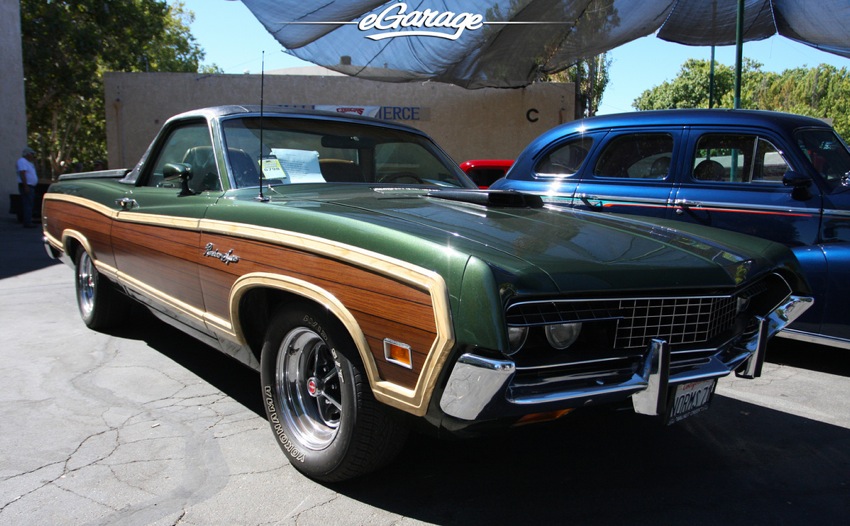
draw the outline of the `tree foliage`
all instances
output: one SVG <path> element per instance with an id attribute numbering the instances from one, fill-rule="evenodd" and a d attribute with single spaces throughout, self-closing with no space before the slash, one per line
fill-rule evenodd
<path id="1" fill-rule="evenodd" d="M 578 63 L 567 69 L 558 73 L 545 75 L 542 80 L 548 82 L 563 82 L 574 83 L 577 95 L 576 100 L 576 118 L 587 116 L 593 116 L 598 108 L 609 80 L 609 71 L 612 60 L 604 53 L 595 57 L 580 60 Z"/>
<path id="2" fill-rule="evenodd" d="M 832 120 L 834 128 L 844 137 L 850 137 L 850 72 L 846 69 L 824 64 L 811 68 L 796 68 L 777 73 L 763 71 L 760 63 L 745 58 L 742 69 L 741 86 L 741 108 L 771 110 L 787 112 Z M 640 110 L 679 108 L 709 108 L 710 61 L 690 59 L 683 64 L 677 78 L 645 91 L 633 103 L 633 107 Z M 715 107 L 733 107 L 734 97 L 734 72 L 733 67 L 715 64 Z"/>
<path id="3" fill-rule="evenodd" d="M 151 71 L 196 72 L 204 55 L 188 28 L 194 17 L 180 1 L 169 4 L 162 0 L 21 0 L 21 22 L 29 143 L 39 154 L 41 175 L 58 175 L 77 162 L 89 168 L 91 163 L 106 156 L 105 115 L 103 96 L 103 73 L 107 71 Z"/>

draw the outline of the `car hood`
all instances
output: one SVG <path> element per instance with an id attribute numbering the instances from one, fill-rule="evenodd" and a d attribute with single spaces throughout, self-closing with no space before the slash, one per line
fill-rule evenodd
<path id="1" fill-rule="evenodd" d="M 737 286 L 750 277 L 781 266 L 796 267 L 796 261 L 788 250 L 778 244 L 729 232 L 692 226 L 688 234 L 663 221 L 647 221 L 560 208 L 550 209 L 532 201 L 487 199 L 490 195 L 505 194 L 474 191 L 448 192 L 376 187 L 315 192 L 285 192 L 271 201 L 292 210 L 301 209 L 305 216 L 299 231 L 317 229 L 314 233 L 429 267 L 439 266 L 434 262 L 446 251 L 483 260 L 503 279 L 514 284 L 526 282 L 535 291 L 569 292 L 619 290 L 643 291 L 709 289 Z M 336 218 L 332 226 L 321 226 L 329 217 Z M 540 287 L 544 275 L 550 286 Z M 431 251 L 423 249 L 424 243 L 430 243 Z"/>

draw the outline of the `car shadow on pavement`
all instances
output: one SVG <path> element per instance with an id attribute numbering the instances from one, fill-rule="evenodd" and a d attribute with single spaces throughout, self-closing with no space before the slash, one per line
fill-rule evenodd
<path id="1" fill-rule="evenodd" d="M 709 411 L 667 428 L 652 418 L 608 410 L 577 412 L 556 422 L 514 429 L 483 438 L 450 440 L 412 433 L 399 458 L 387 467 L 363 478 L 327 486 L 340 494 L 400 516 L 435 524 L 706 524 L 839 524 L 850 515 L 850 430 L 717 395 Z M 139 340 L 188 369 L 258 415 L 265 417 L 260 393 L 258 372 L 234 365 L 234 360 L 161 322 L 145 311 L 134 327 L 113 335 Z"/>
<path id="2" fill-rule="evenodd" d="M 0 279 L 3 279 L 41 269 L 59 263 L 49 258 L 44 248 L 42 232 L 37 222 L 35 228 L 24 228 L 11 217 L 0 221 L 0 235 L 3 245 L 3 249 L 0 253 Z"/>
<path id="3" fill-rule="evenodd" d="M 706 524 L 834 524 L 846 522 L 850 506 L 850 430 L 844 429 L 718 396 L 711 410 L 672 427 L 662 427 L 652 419 L 631 414 L 595 413 L 569 416 L 560 422 L 515 430 L 502 435 L 480 439 L 448 442 L 413 435 L 399 459 L 383 471 L 334 489 L 351 498 L 408 517 L 435 524 Z"/>
<path id="4" fill-rule="evenodd" d="M 850 377 L 850 350 L 823 346 L 781 338 L 774 338 L 769 344 L 766 358 L 769 362 L 846 377 Z"/>
<path id="5" fill-rule="evenodd" d="M 248 409 L 265 419 L 265 415 L 260 390 L 260 377 L 259 373 L 227 356 L 217 349 L 207 345 L 171 326 L 159 320 L 143 307 L 134 304 L 130 316 L 135 322 L 108 332 L 112 336 L 146 342 L 148 346 L 192 372 Z"/>

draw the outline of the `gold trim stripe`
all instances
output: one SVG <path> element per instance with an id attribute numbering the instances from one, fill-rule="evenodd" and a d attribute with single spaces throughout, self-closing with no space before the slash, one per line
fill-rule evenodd
<path id="1" fill-rule="evenodd" d="M 53 200 L 71 203 L 87 208 L 104 215 L 112 219 L 116 219 L 117 217 L 118 210 L 114 209 L 91 200 L 74 195 L 53 193 L 47 193 L 44 197 L 45 201 Z"/>

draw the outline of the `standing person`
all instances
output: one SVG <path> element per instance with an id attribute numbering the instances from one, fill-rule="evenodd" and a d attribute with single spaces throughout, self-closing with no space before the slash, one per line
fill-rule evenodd
<path id="1" fill-rule="evenodd" d="M 35 157 L 35 151 L 29 147 L 25 147 L 22 152 L 22 157 L 17 160 L 16 168 L 19 184 L 19 190 L 21 197 L 21 203 L 23 224 L 24 228 L 34 228 L 32 221 L 34 201 L 38 179 L 34 163 Z"/>

